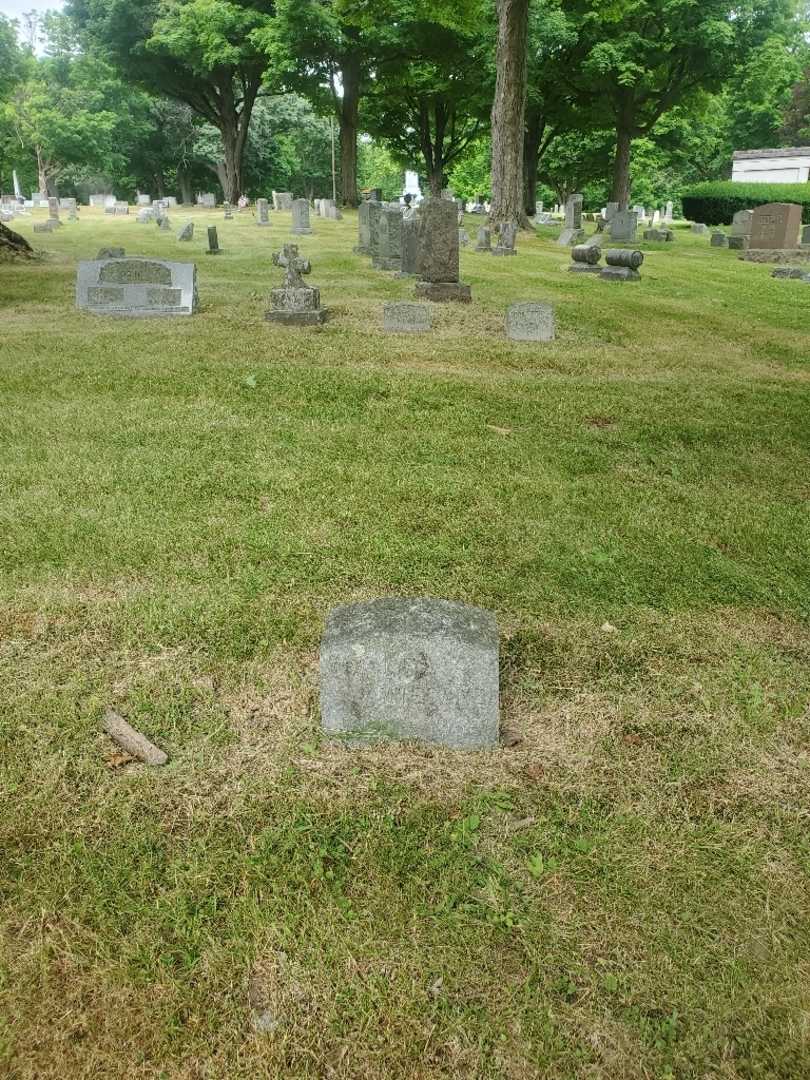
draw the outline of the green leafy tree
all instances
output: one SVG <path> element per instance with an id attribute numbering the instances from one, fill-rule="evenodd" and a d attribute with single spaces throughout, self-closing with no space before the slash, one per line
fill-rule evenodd
<path id="1" fill-rule="evenodd" d="M 254 36 L 267 27 L 273 12 L 272 0 L 128 0 L 69 0 L 68 11 L 89 44 L 106 52 L 125 77 L 154 92 L 184 103 L 219 132 L 222 144 L 221 175 L 225 197 L 235 202 L 242 190 L 242 166 L 251 118 L 268 61 L 263 50 L 255 43 Z"/>
<path id="2" fill-rule="evenodd" d="M 782 142 L 787 145 L 805 145 L 810 143 L 810 67 L 806 67 L 801 77 L 792 90 L 789 102 L 786 107 L 784 112 L 780 134 Z"/>

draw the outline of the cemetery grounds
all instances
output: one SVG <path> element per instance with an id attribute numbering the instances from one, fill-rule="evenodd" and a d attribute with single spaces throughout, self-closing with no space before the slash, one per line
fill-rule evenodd
<path id="1" fill-rule="evenodd" d="M 290 215 L 273 213 L 265 230 L 250 216 L 194 211 L 195 243 L 174 241 L 184 213 L 172 210 L 172 232 L 82 208 L 80 223 L 34 239 L 30 220 L 13 226 L 50 252 L 42 262 L 0 265 L 0 1074 L 11 1077 L 235 1078 L 708 1078 L 810 1076 L 810 336 L 810 291 L 678 227 L 674 245 L 648 245 L 640 284 L 617 285 L 569 273 L 554 228 L 520 238 L 514 260 L 462 251 L 462 280 L 473 284 L 473 305 L 437 306 L 429 335 L 382 335 L 382 302 L 412 297 L 413 287 L 352 254 L 357 219 L 312 220 L 314 235 L 298 239 L 332 319 L 319 330 L 270 327 L 262 321 Z M 501 626 L 503 748 L 470 754 L 406 745 L 353 751 L 324 744 L 319 734 L 317 648 L 326 612 L 335 604 L 385 595 L 434 595 L 491 607 Z M 75 263 L 114 243 L 138 254 L 197 261 L 202 312 L 191 319 L 107 320 L 73 310 Z M 556 305 L 557 341 L 544 345 L 507 342 L 502 329 L 507 303 L 538 298 Z M 109 705 L 171 754 L 163 770 L 128 763 L 99 729 Z M 205 225 L 217 224 L 222 256 L 204 257 Z"/>

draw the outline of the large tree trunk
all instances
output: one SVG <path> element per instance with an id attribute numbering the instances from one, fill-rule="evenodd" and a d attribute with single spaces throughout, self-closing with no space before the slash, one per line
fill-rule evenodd
<path id="1" fill-rule="evenodd" d="M 222 80 L 220 91 L 220 111 L 219 126 L 223 147 L 223 178 L 222 183 L 224 199 L 235 205 L 243 191 L 242 169 L 245 149 L 251 116 L 260 84 L 258 80 L 247 85 L 244 90 L 244 97 L 240 104 L 235 103 L 232 79 L 228 76 Z"/>
<path id="2" fill-rule="evenodd" d="M 361 68 L 359 55 L 349 54 L 344 60 L 341 71 L 343 94 L 338 110 L 342 201 L 345 206 L 354 207 L 359 205 L 357 186 L 357 142 L 358 138 Z"/>
<path id="3" fill-rule="evenodd" d="M 523 141 L 527 75 L 528 0 L 497 0 L 498 34 L 496 57 L 496 84 L 492 112 L 492 201 L 489 221 L 494 224 L 510 223 L 520 227 L 529 225 L 524 210 Z"/>
<path id="4" fill-rule="evenodd" d="M 540 149 L 546 124 L 543 116 L 539 109 L 527 110 L 524 134 L 523 157 L 523 189 L 525 213 L 529 216 L 534 216 L 536 209 L 536 195 L 538 168 Z"/>
<path id="5" fill-rule="evenodd" d="M 193 196 L 190 173 L 186 167 L 182 166 L 177 169 L 177 178 L 180 189 L 181 199 L 182 204 L 193 204 Z"/>
<path id="6" fill-rule="evenodd" d="M 619 204 L 620 211 L 628 208 L 630 196 L 630 170 L 631 146 L 633 135 L 631 127 L 626 117 L 621 117 L 617 125 L 616 140 L 616 149 L 613 172 L 613 179 L 610 200 Z"/>
<path id="7" fill-rule="evenodd" d="M 0 222 L 0 252 L 15 255 L 33 255 L 33 250 L 24 237 Z"/>

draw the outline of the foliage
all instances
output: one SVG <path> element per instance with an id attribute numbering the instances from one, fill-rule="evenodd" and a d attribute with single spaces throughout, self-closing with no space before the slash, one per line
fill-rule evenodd
<path id="1" fill-rule="evenodd" d="M 780 135 L 785 145 L 804 145 L 810 143 L 810 65 L 804 71 L 792 90 L 791 97 L 784 114 Z"/>
<path id="2" fill-rule="evenodd" d="M 358 147 L 358 184 L 360 189 L 381 188 L 384 200 L 391 201 L 398 199 L 403 192 L 404 182 L 404 171 L 383 142 L 366 137 L 360 140 Z"/>
<path id="3" fill-rule="evenodd" d="M 473 141 L 449 173 L 449 185 L 458 196 L 468 200 L 476 199 L 477 195 L 489 193 L 491 174 L 491 140 L 488 135 L 484 135 Z"/>
<path id="4" fill-rule="evenodd" d="M 728 224 L 736 212 L 772 202 L 801 204 L 803 210 L 802 221 L 810 224 L 810 183 L 800 184 L 769 184 L 726 182 L 708 182 L 695 185 L 685 190 L 682 196 L 684 214 L 688 219 L 702 222 L 708 225 Z"/>

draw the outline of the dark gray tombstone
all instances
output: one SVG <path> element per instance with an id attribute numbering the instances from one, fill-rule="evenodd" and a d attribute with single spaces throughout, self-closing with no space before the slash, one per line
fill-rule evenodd
<path id="1" fill-rule="evenodd" d="M 457 212 L 454 203 L 443 199 L 432 198 L 426 200 L 420 205 L 419 218 L 419 280 L 415 287 L 416 298 L 441 302 L 448 301 L 471 302 L 471 286 L 459 282 L 459 253 Z"/>
<path id="2" fill-rule="evenodd" d="M 205 254 L 212 255 L 218 255 L 221 251 L 218 242 L 217 228 L 214 226 L 209 226 L 207 230 L 208 242 L 208 248 Z"/>
<path id="3" fill-rule="evenodd" d="M 605 256 L 608 265 L 601 270 L 600 278 L 613 281 L 637 281 L 641 279 L 638 270 L 644 260 L 642 251 L 630 249 L 608 249 Z"/>

